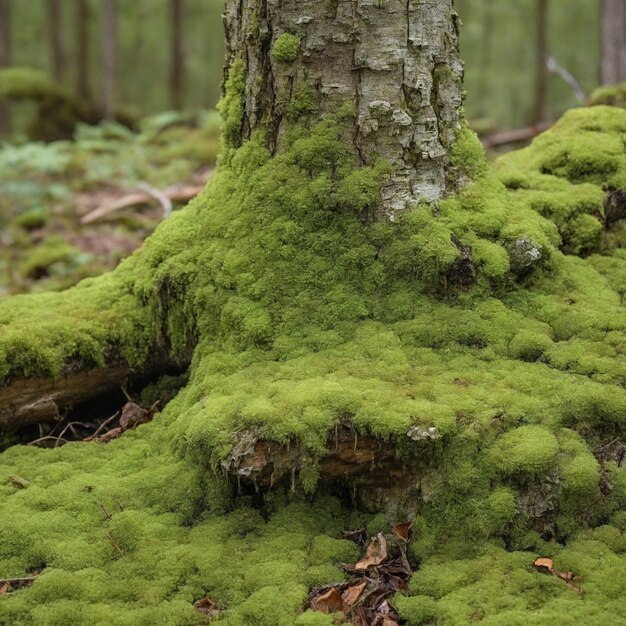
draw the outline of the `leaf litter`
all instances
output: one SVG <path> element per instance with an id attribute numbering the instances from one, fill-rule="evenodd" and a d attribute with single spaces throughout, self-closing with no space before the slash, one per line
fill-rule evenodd
<path id="1" fill-rule="evenodd" d="M 412 523 L 408 522 L 395 525 L 390 535 L 379 533 L 368 540 L 365 528 L 343 533 L 344 538 L 351 540 L 365 549 L 364 557 L 354 564 L 344 564 L 342 569 L 352 576 L 348 582 L 327 585 L 313 589 L 304 608 L 328 614 L 339 613 L 354 626 L 399 626 L 399 614 L 390 602 L 393 595 L 399 591 L 407 591 L 413 571 L 407 556 L 407 548 L 412 536 Z"/>

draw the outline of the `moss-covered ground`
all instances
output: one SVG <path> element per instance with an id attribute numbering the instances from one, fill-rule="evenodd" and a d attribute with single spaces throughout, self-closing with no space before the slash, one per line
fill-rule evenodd
<path id="1" fill-rule="evenodd" d="M 359 169 L 341 139 L 348 107 L 313 128 L 294 126 L 281 151 L 271 158 L 260 135 L 238 148 L 228 141 L 240 113 L 236 67 L 224 105 L 226 146 L 219 169 L 202 195 L 162 224 L 141 250 L 114 273 L 82 284 L 67 293 L 13 298 L 0 303 L 0 376 L 59 373 L 69 361 L 103 362 L 113 349 L 140 363 L 156 340 L 180 354 L 195 345 L 190 382 L 154 421 L 106 446 L 74 443 L 53 451 L 14 446 L 0 456 L 0 577 L 19 577 L 46 566 L 34 584 L 0 599 L 0 624 L 194 624 L 206 619 L 191 604 L 207 594 L 223 609 L 216 623 L 257 626 L 333 624 L 332 616 L 299 613 L 309 587 L 342 579 L 336 564 L 358 558 L 353 545 L 337 538 L 362 517 L 316 489 L 315 467 L 337 422 L 398 442 L 399 453 L 428 459 L 430 469 L 421 478 L 422 501 L 411 554 L 419 565 L 408 596 L 394 600 L 408 624 L 598 624 L 626 624 L 626 473 L 620 457 L 626 421 L 626 252 L 623 225 L 605 223 L 602 187 L 626 188 L 626 111 L 607 107 L 574 110 L 530 147 L 488 167 L 479 143 L 469 131 L 460 131 L 453 155 L 456 177 L 471 181 L 460 195 L 434 206 L 420 206 L 395 223 L 366 223 L 387 172 L 385 163 Z M 301 448 L 307 465 L 298 478 L 305 491 L 298 495 L 271 493 L 261 511 L 230 492 L 218 467 L 233 445 L 233 434 L 245 429 Z M 538 556 L 552 557 L 557 568 L 581 576 L 584 594 L 531 568 Z M 414 443 L 406 434 L 414 426 L 436 428 L 436 439 Z M 460 257 L 471 251 L 472 280 L 460 280 Z M 10 475 L 30 482 L 20 489 Z"/>

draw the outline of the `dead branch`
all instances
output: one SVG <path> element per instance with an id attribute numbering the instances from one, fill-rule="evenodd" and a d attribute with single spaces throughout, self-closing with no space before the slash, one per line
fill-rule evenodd
<path id="1" fill-rule="evenodd" d="M 80 223 L 84 225 L 93 223 L 121 209 L 148 204 L 156 200 L 162 205 L 165 218 L 171 213 L 173 202 L 188 202 L 204 189 L 205 184 L 179 184 L 168 187 L 161 191 L 143 183 L 138 186 L 142 191 L 131 192 L 116 200 L 93 210 L 81 218 Z"/>
<path id="2" fill-rule="evenodd" d="M 504 131 L 492 134 L 482 138 L 483 146 L 487 149 L 529 141 L 551 127 L 551 123 L 543 122 L 542 123 L 526 128 Z"/>
<path id="3" fill-rule="evenodd" d="M 107 536 L 110 541 L 120 556 L 121 558 L 125 558 L 125 556 L 121 548 L 120 547 L 109 532 L 107 532 Z"/>

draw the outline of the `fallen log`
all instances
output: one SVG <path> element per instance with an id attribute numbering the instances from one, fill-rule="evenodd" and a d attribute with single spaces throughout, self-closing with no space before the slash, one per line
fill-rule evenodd
<path id="1" fill-rule="evenodd" d="M 97 400 L 104 402 L 114 394 L 121 394 L 122 387 L 144 383 L 161 374 L 179 367 L 167 356 L 161 355 L 151 359 L 147 365 L 140 369 L 135 369 L 124 363 L 115 363 L 101 368 L 85 369 L 74 371 L 68 368 L 67 373 L 61 377 L 27 378 L 13 380 L 0 387 L 0 432 L 14 432 L 35 424 L 59 420 L 63 412 Z"/>

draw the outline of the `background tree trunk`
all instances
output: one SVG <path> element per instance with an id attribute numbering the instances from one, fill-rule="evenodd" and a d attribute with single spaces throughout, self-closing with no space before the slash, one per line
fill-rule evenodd
<path id="1" fill-rule="evenodd" d="M 546 114 L 547 91 L 549 74 L 547 66 L 548 50 L 548 0 L 537 0 L 536 15 L 536 64 L 535 87 L 533 119 L 532 121 L 534 125 L 538 125 L 545 120 Z"/>
<path id="2" fill-rule="evenodd" d="M 50 54 L 52 75 L 59 81 L 62 81 L 63 76 L 65 69 L 65 58 L 63 48 L 63 41 L 62 26 L 63 24 L 61 0 L 48 0 L 48 23 L 50 42 Z"/>
<path id="3" fill-rule="evenodd" d="M 626 9 L 625 0 L 602 0 L 601 11 L 601 60 L 600 77 L 602 85 L 614 85 L 626 80 Z"/>
<path id="4" fill-rule="evenodd" d="M 0 0 L 0 68 L 11 65 L 11 57 L 12 47 L 11 42 L 12 36 L 11 21 L 10 0 Z M 0 103 L 0 133 L 8 133 L 10 129 L 10 111 L 8 103 Z"/>
<path id="5" fill-rule="evenodd" d="M 82 100 L 91 100 L 91 93 L 89 75 L 90 45 L 89 39 L 90 29 L 90 13 L 88 4 L 88 0 L 75 0 L 75 51 L 76 73 L 76 96 Z"/>
<path id="6" fill-rule="evenodd" d="M 236 144 L 246 140 L 256 128 L 265 129 L 269 149 L 275 152 L 298 111 L 298 103 L 307 92 L 315 100 L 314 112 L 308 107 L 308 123 L 348 102 L 356 114 L 344 127 L 345 140 L 352 148 L 359 164 L 370 165 L 382 158 L 392 165 L 392 175 L 383 190 L 382 216 L 392 219 L 423 201 L 437 201 L 455 186 L 455 176 L 450 176 L 448 151 L 461 122 L 463 71 L 458 49 L 458 20 L 451 0 L 392 0 L 364 3 L 312 0 L 304 5 L 300 0 L 268 0 L 260 3 L 228 0 L 226 13 L 227 63 L 242 59 L 246 70 L 243 120 Z"/>
<path id="7" fill-rule="evenodd" d="M 116 60 L 117 37 L 116 18 L 116 4 L 115 0 L 102 0 L 102 77 L 103 81 L 102 88 L 102 106 L 104 117 L 108 119 L 114 119 L 115 113 Z"/>
<path id="8" fill-rule="evenodd" d="M 171 39 L 170 80 L 170 100 L 172 108 L 178 110 L 183 109 L 184 97 L 184 69 L 185 65 L 183 33 L 184 11 L 184 0 L 170 0 Z"/>

